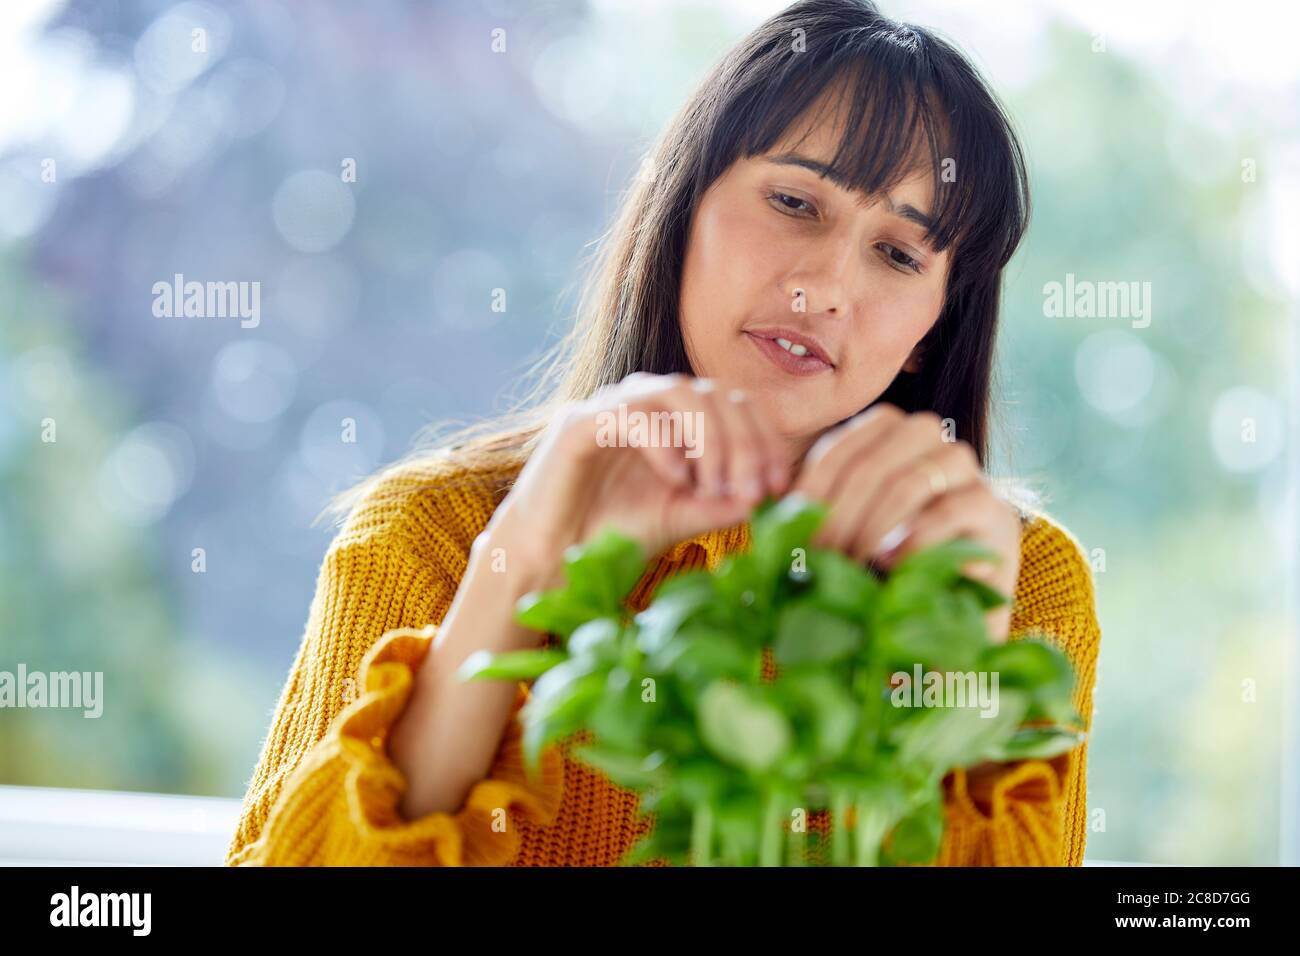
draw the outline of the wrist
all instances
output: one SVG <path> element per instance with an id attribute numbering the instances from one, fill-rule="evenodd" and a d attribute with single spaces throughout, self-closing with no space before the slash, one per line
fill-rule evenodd
<path id="1" fill-rule="evenodd" d="M 493 528 L 490 523 L 475 539 L 471 546 L 467 575 L 491 583 L 493 589 L 508 599 L 511 605 L 530 592 L 546 590 L 563 584 L 562 563 L 556 550 L 537 545 L 525 546 L 519 537 L 502 528 Z"/>
<path id="2" fill-rule="evenodd" d="M 438 638 L 417 671 L 417 688 L 435 687 L 448 679 L 449 668 L 455 670 L 473 653 L 484 650 L 496 653 L 533 648 L 536 635 L 525 629 L 514 620 L 516 604 L 525 595 L 540 588 L 541 575 L 506 542 L 484 531 L 471 542 L 466 568 L 455 597 L 443 620 Z"/>

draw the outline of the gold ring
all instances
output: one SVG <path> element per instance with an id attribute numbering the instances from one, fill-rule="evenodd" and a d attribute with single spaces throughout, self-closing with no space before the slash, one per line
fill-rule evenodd
<path id="1" fill-rule="evenodd" d="M 932 492 L 936 497 L 943 494 L 949 489 L 949 482 L 943 469 L 936 463 L 927 461 L 923 463 L 927 468 L 930 486 Z"/>

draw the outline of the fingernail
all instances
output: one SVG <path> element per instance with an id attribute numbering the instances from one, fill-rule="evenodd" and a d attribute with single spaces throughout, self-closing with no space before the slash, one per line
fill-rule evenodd
<path id="1" fill-rule="evenodd" d="M 743 484 L 743 491 L 744 497 L 748 500 L 755 500 L 761 497 L 763 492 L 761 484 L 757 478 L 749 478 Z"/>
<path id="2" fill-rule="evenodd" d="M 772 466 L 769 471 L 769 482 L 773 488 L 779 490 L 783 489 L 787 478 L 785 470 L 778 466 Z"/>
<path id="3" fill-rule="evenodd" d="M 904 523 L 900 523 L 882 537 L 875 550 L 876 555 L 883 557 L 888 553 L 896 549 L 902 542 L 907 534 L 907 529 Z"/>

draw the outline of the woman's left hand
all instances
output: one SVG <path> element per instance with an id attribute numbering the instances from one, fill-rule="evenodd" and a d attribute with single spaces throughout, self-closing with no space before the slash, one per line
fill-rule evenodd
<path id="1" fill-rule="evenodd" d="M 813 539 L 813 545 L 832 548 L 886 571 L 907 554 L 928 546 L 960 537 L 975 541 L 1000 556 L 998 563 L 974 562 L 963 571 L 1009 597 L 1013 595 L 1020 564 L 1021 522 L 1014 508 L 995 494 L 970 443 L 946 437 L 943 419 L 932 412 L 907 413 L 892 405 L 881 403 L 823 434 L 807 453 L 791 490 L 829 505 L 827 518 Z M 1011 616 L 1010 603 L 988 611 L 989 637 L 998 642 L 1007 640 Z"/>

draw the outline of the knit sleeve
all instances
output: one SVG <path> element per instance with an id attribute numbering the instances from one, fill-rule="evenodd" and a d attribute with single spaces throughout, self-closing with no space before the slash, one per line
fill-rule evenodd
<path id="1" fill-rule="evenodd" d="M 276 707 L 225 858 L 226 865 L 495 865 L 508 862 L 517 850 L 521 823 L 547 824 L 555 817 L 563 786 L 562 759 L 554 748 L 545 750 L 536 773 L 524 769 L 518 711 L 527 698 L 527 684 L 518 684 L 514 706 L 487 777 L 473 785 L 461 809 L 405 820 L 398 809 L 407 782 L 386 751 L 388 732 L 406 705 L 419 664 L 427 654 L 464 573 L 472 538 L 488 519 L 478 495 L 450 492 L 432 495 L 393 494 L 391 488 L 355 513 L 324 558 L 303 637 Z"/>
<path id="2" fill-rule="evenodd" d="M 1086 766 L 1088 739 L 1079 746 L 1050 760 L 1028 760 L 1003 763 L 992 773 L 969 774 L 959 767 L 944 779 L 947 823 L 936 866 L 1081 865 L 1087 839 Z M 1092 700 L 1100 638 L 1090 566 L 1076 538 L 1044 515 L 1035 515 L 1027 524 L 1022 541 L 1022 566 L 1014 597 L 1010 640 L 1039 636 L 1063 650 L 1075 669 L 1076 682 L 1071 702 L 1091 732 Z"/>
<path id="3" fill-rule="evenodd" d="M 384 751 L 388 731 L 408 699 L 415 671 L 436 636 L 436 625 L 419 630 L 405 628 L 389 631 L 368 652 L 361 668 L 362 695 L 342 710 L 322 741 L 310 750 L 288 780 L 259 837 L 228 861 L 234 865 L 500 866 L 518 853 L 521 821 L 544 825 L 554 821 L 563 788 L 563 761 L 555 747 L 544 750 L 536 771 L 525 766 L 518 712 L 529 696 L 526 683 L 518 683 L 515 703 L 489 776 L 472 787 L 462 807 L 454 813 L 436 812 L 407 822 L 396 809 L 406 785 L 403 776 Z"/>

